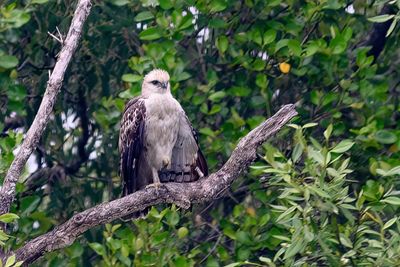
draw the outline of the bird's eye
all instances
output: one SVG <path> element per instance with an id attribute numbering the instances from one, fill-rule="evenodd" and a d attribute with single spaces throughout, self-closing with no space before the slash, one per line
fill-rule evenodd
<path id="1" fill-rule="evenodd" d="M 156 80 L 154 80 L 150 82 L 154 85 L 156 85 L 160 82 Z"/>

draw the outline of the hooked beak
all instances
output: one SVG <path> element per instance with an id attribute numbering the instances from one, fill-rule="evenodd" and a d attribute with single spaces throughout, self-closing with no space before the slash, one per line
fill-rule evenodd
<path id="1" fill-rule="evenodd" d="M 164 89 L 167 89 L 168 84 L 166 81 L 165 83 L 161 83 L 161 87 Z"/>

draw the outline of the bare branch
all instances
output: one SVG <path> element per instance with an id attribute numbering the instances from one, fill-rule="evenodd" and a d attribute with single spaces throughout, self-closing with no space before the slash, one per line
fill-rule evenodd
<path id="1" fill-rule="evenodd" d="M 119 199 L 98 205 L 75 215 L 66 222 L 56 227 L 51 231 L 28 242 L 22 247 L 15 252 L 18 260 L 22 260 L 26 264 L 31 263 L 46 253 L 68 246 L 74 242 L 82 233 L 93 227 L 110 222 L 116 219 L 124 217 L 150 206 L 162 203 L 174 203 L 179 206 L 185 208 L 189 208 L 192 203 L 197 203 L 209 201 L 218 198 L 222 192 L 229 188 L 233 181 L 245 171 L 256 158 L 256 149 L 269 138 L 278 132 L 287 122 L 297 114 L 294 105 L 286 105 L 279 110 L 275 115 L 264 122 L 244 137 L 239 143 L 228 160 L 221 169 L 205 178 L 193 183 L 166 183 L 161 185 L 158 190 L 154 188 L 148 188 Z"/>
<path id="2" fill-rule="evenodd" d="M 52 34 L 53 33 L 47 32 L 51 37 L 57 41 L 62 45 L 63 43 L 62 39 L 59 38 Z"/>
<path id="3" fill-rule="evenodd" d="M 0 215 L 8 212 L 15 196 L 15 187 L 21 173 L 29 157 L 37 145 L 47 124 L 55 103 L 63 81 L 65 72 L 74 53 L 78 45 L 84 23 L 88 16 L 91 8 L 91 4 L 90 0 L 80 0 L 77 5 L 74 16 L 72 20 L 70 28 L 59 56 L 56 64 L 47 84 L 47 87 L 38 111 L 32 124 L 26 135 L 17 155 L 11 165 L 5 178 L 3 185 L 0 190 Z"/>

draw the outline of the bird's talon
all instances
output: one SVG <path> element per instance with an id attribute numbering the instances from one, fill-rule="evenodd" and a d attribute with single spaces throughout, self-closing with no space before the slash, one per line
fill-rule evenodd
<path id="1" fill-rule="evenodd" d="M 153 183 L 146 186 L 146 189 L 153 188 L 155 188 L 157 190 L 161 187 L 161 183 L 157 182 L 155 183 Z"/>

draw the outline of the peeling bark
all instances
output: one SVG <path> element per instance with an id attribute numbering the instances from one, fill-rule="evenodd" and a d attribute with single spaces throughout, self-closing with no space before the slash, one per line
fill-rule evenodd
<path id="1" fill-rule="evenodd" d="M 162 203 L 173 203 L 185 209 L 189 208 L 192 203 L 199 203 L 209 201 L 218 198 L 232 183 L 235 179 L 248 169 L 249 165 L 256 159 L 256 150 L 260 146 L 268 139 L 275 134 L 291 119 L 297 114 L 295 106 L 290 104 L 283 107 L 272 117 L 261 124 L 241 139 L 231 156 L 221 169 L 205 178 L 195 182 L 182 184 L 183 183 L 166 183 L 161 185 L 158 189 L 152 188 L 147 188 L 136 192 L 125 197 L 101 204 L 84 211 L 76 214 L 66 222 L 57 226 L 51 231 L 28 242 L 15 252 L 18 260 L 22 260 L 26 264 L 31 263 L 46 253 L 69 246 L 83 233 L 89 229 L 102 224 L 108 223 L 116 219 L 127 216 L 150 206 Z"/>

